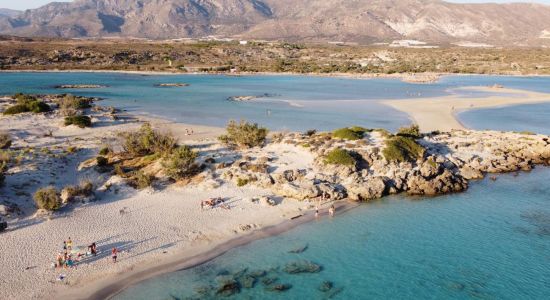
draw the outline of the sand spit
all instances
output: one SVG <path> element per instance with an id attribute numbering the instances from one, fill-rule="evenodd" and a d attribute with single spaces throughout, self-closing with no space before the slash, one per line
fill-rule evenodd
<path id="1" fill-rule="evenodd" d="M 409 114 L 413 121 L 419 125 L 422 131 L 427 132 L 436 130 L 445 131 L 449 131 L 455 129 L 466 129 L 457 118 L 457 114 L 467 110 L 496 107 L 527 104 L 550 102 L 550 94 L 515 89 L 488 87 L 465 87 L 460 90 L 496 93 L 501 95 L 493 95 L 485 97 L 465 97 L 456 95 L 452 95 L 441 97 L 394 100 L 383 101 L 382 103 Z"/>

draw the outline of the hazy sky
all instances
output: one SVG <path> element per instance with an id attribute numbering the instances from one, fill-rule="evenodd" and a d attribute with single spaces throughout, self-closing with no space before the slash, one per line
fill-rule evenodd
<path id="1" fill-rule="evenodd" d="M 53 1 L 49 0 L 0 0 L 0 8 L 8 8 L 22 10 L 31 8 L 35 8 Z M 550 0 L 536 0 L 532 1 L 520 0 L 495 0 L 491 1 L 483 0 L 447 0 L 450 2 L 467 2 L 471 3 L 476 2 L 532 2 L 538 2 L 548 4 L 550 4 Z M 69 2 L 72 0 L 56 0 L 59 2 Z"/>

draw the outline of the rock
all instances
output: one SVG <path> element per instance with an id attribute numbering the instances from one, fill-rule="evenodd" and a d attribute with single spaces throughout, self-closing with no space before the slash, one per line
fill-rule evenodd
<path id="1" fill-rule="evenodd" d="M 240 288 L 238 283 L 236 280 L 230 279 L 224 279 L 220 284 L 220 285 L 217 289 L 216 294 L 225 297 L 231 296 L 235 294 L 240 292 Z"/>
<path id="2" fill-rule="evenodd" d="M 2 232 L 6 230 L 8 226 L 7 222 L 5 221 L 0 217 L 0 232 Z"/>
<path id="3" fill-rule="evenodd" d="M 13 209 L 9 206 L 5 205 L 0 205 L 0 216 L 6 216 L 12 213 L 13 213 Z"/>
<path id="4" fill-rule="evenodd" d="M 314 198 L 320 196 L 321 192 L 319 188 L 311 183 L 299 185 L 295 183 L 289 183 L 276 185 L 272 188 L 274 193 L 280 196 L 291 198 L 299 200 L 304 200 Z"/>
<path id="5" fill-rule="evenodd" d="M 305 245 L 288 251 L 288 253 L 290 253 L 297 254 L 302 253 L 307 250 L 308 246 L 307 244 Z"/>
<path id="6" fill-rule="evenodd" d="M 276 285 L 271 285 L 265 288 L 268 291 L 281 292 L 289 290 L 292 286 L 293 285 L 287 284 L 274 284 Z"/>
<path id="7" fill-rule="evenodd" d="M 384 194 L 386 190 L 386 185 L 385 180 L 381 177 L 370 177 L 365 179 L 361 178 L 356 181 L 344 185 L 348 194 L 348 198 L 355 201 L 364 201 L 376 199 L 381 198 Z"/>
<path id="8" fill-rule="evenodd" d="M 256 277 L 250 275 L 244 274 L 246 275 L 241 276 L 238 280 L 241 286 L 248 289 L 253 288 L 256 282 Z"/>
<path id="9" fill-rule="evenodd" d="M 285 272 L 289 274 L 310 273 L 317 273 L 321 271 L 322 267 L 321 266 L 314 263 L 306 260 L 301 260 L 303 261 L 297 261 L 286 264 L 283 270 Z"/>
<path id="10" fill-rule="evenodd" d="M 319 287 L 318 290 L 325 293 L 330 291 L 333 287 L 333 283 L 329 281 L 323 281 Z"/>
<path id="11" fill-rule="evenodd" d="M 484 176 L 482 172 L 481 172 L 477 169 L 475 169 L 467 165 L 465 165 L 459 171 L 462 177 L 469 180 L 474 179 L 482 179 Z"/>
<path id="12" fill-rule="evenodd" d="M 267 196 L 261 196 L 259 200 L 262 205 L 267 206 L 275 206 L 276 204 L 275 200 L 274 200 Z"/>

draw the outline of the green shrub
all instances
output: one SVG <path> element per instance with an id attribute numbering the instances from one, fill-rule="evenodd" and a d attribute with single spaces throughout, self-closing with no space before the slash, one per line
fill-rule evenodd
<path id="1" fill-rule="evenodd" d="M 238 178 L 237 181 L 237 186 L 240 187 L 247 185 L 249 182 L 249 180 L 247 179 L 242 178 Z"/>
<path id="2" fill-rule="evenodd" d="M 172 151 L 163 161 L 162 164 L 165 169 L 166 174 L 171 177 L 177 180 L 182 179 L 191 175 L 196 171 L 197 167 L 195 163 L 195 159 L 197 158 L 197 153 L 193 151 L 187 146 L 180 146 Z"/>
<path id="3" fill-rule="evenodd" d="M 143 156 L 157 153 L 158 154 L 166 155 L 171 153 L 176 146 L 176 140 L 171 134 L 163 134 L 153 129 L 149 123 L 144 123 L 139 130 L 131 132 L 127 132 L 123 134 L 124 139 L 122 143 L 125 152 L 133 156 Z"/>
<path id="4" fill-rule="evenodd" d="M 7 108 L 3 113 L 5 115 L 11 115 L 23 113 L 28 112 L 30 111 L 27 105 L 21 104 L 17 104 Z"/>
<path id="5" fill-rule="evenodd" d="M 359 133 L 350 129 L 351 128 L 342 128 L 336 130 L 332 132 L 332 137 L 337 138 L 348 140 L 358 140 L 363 138 L 363 133 Z"/>
<path id="6" fill-rule="evenodd" d="M 325 161 L 324 159 L 325 164 L 332 164 L 337 165 L 352 166 L 356 164 L 356 160 L 355 159 L 347 150 L 341 149 L 335 149 L 331 151 L 325 156 Z"/>
<path id="7" fill-rule="evenodd" d="M 68 116 L 66 117 L 65 118 L 65 126 L 74 125 L 78 126 L 80 128 L 90 127 L 92 126 L 92 122 L 90 117 L 88 116 Z"/>
<path id="8" fill-rule="evenodd" d="M 5 115 L 10 115 L 28 112 L 39 113 L 47 112 L 51 110 L 50 106 L 42 101 L 33 96 L 29 95 L 20 94 L 16 94 L 14 99 L 18 100 L 16 104 L 6 109 L 4 112 Z"/>
<path id="9" fill-rule="evenodd" d="M 397 135 L 400 136 L 408 137 L 416 139 L 421 137 L 419 126 L 415 124 L 412 125 L 408 127 L 401 127 L 398 131 Z"/>
<path id="10" fill-rule="evenodd" d="M 77 186 L 72 185 L 64 187 L 63 191 L 67 193 L 67 198 L 70 200 L 77 196 L 82 196 L 86 197 L 92 195 L 94 186 L 92 182 L 88 180 L 84 181 L 83 181 Z"/>
<path id="11" fill-rule="evenodd" d="M 403 136 L 394 136 L 393 138 L 387 139 L 385 143 L 385 147 L 382 152 L 384 157 L 387 161 L 401 162 L 412 161 L 416 160 L 420 158 L 424 155 L 425 149 L 412 138 Z"/>
<path id="12" fill-rule="evenodd" d="M 268 132 L 267 128 L 259 127 L 257 123 L 252 124 L 245 121 L 238 123 L 232 120 L 231 120 L 227 126 L 227 134 L 219 137 L 219 140 L 224 143 L 232 146 L 236 146 L 246 148 L 250 148 L 258 146 L 264 146 Z"/>
<path id="13" fill-rule="evenodd" d="M 366 133 L 371 131 L 373 130 L 362 127 L 358 126 L 353 126 L 349 128 L 349 129 L 363 136 Z"/>
<path id="14" fill-rule="evenodd" d="M 376 129 L 373 131 L 380 133 L 381 136 L 385 138 L 388 138 L 392 136 L 392 135 L 388 130 L 381 128 L 377 129 Z"/>
<path id="15" fill-rule="evenodd" d="M 145 173 L 141 171 L 136 171 L 130 180 L 130 185 L 131 185 L 135 188 L 140 190 L 151 186 L 154 180 L 154 177 Z"/>
<path id="16" fill-rule="evenodd" d="M 79 110 L 84 109 L 92 107 L 91 106 L 92 101 L 89 99 L 81 97 L 77 97 L 73 95 L 67 95 L 61 99 L 58 100 L 58 102 L 60 109 L 77 109 Z"/>
<path id="17" fill-rule="evenodd" d="M 11 135 L 10 137 L 9 133 L 0 131 L 0 149 L 8 149 L 12 144 Z"/>
<path id="18" fill-rule="evenodd" d="M 104 147 L 100 149 L 99 154 L 100 155 L 104 156 L 109 154 L 111 151 L 108 147 Z"/>
<path id="19" fill-rule="evenodd" d="M 59 195 L 57 191 L 54 187 L 48 187 L 46 188 L 42 188 L 35 192 L 33 198 L 36 204 L 39 208 L 48 210 L 49 211 L 53 211 L 58 210 L 61 206 L 61 200 Z"/>

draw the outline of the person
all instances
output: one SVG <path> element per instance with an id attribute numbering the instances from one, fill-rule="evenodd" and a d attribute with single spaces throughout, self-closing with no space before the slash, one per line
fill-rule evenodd
<path id="1" fill-rule="evenodd" d="M 318 218 L 319 216 L 319 207 L 317 204 L 315 211 L 315 218 Z"/>
<path id="2" fill-rule="evenodd" d="M 63 241 L 63 252 L 66 252 L 67 250 L 67 242 L 65 241 Z"/>
<path id="3" fill-rule="evenodd" d="M 332 218 L 333 217 L 335 212 L 335 208 L 334 205 L 332 205 L 329 210 L 329 214 Z"/>
<path id="4" fill-rule="evenodd" d="M 92 243 L 90 251 L 92 255 L 97 256 L 97 252 L 96 243 L 94 243 L 96 242 Z"/>
<path id="5" fill-rule="evenodd" d="M 66 243 L 67 248 L 69 251 L 72 250 L 72 241 L 70 237 L 69 238 Z"/>
<path id="6" fill-rule="evenodd" d="M 117 255 L 118 251 L 115 246 L 112 250 L 112 257 L 113 263 L 116 263 L 117 259 Z"/>
<path id="7" fill-rule="evenodd" d="M 204 210 L 204 201 L 201 201 L 201 211 Z"/>
<path id="8" fill-rule="evenodd" d="M 56 265 L 57 268 L 61 268 L 63 266 L 64 262 L 62 253 L 58 253 L 56 260 L 57 264 Z"/>

